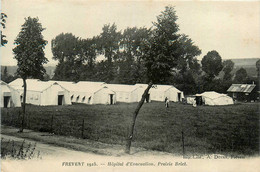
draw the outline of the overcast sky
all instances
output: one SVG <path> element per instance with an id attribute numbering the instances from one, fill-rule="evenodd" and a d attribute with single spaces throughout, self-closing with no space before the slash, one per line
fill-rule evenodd
<path id="1" fill-rule="evenodd" d="M 186 33 L 202 51 L 201 56 L 197 59 L 201 59 L 208 51 L 217 50 L 223 59 L 238 58 L 247 58 L 260 57 L 260 1 L 242 2 L 226 2 L 178 1 L 130 1 L 126 2 L 120 1 L 112 1 L 68 0 L 2 0 L 1 10 L 8 15 L 6 27 L 3 31 L 7 37 L 8 43 L 5 47 L 1 47 L 1 65 L 16 65 L 16 60 L 13 59 L 12 47 L 14 49 L 14 40 L 18 34 L 24 21 L 24 18 L 29 16 L 34 17 L 38 17 L 43 26 L 46 30 L 43 33 L 44 38 L 48 41 L 45 51 L 45 55 L 49 60 L 49 64 L 56 64 L 57 62 L 52 60 L 51 46 L 50 44 L 52 39 L 59 34 L 68 32 L 72 33 L 76 36 L 84 38 L 90 38 L 101 33 L 102 28 L 104 24 L 115 23 L 119 30 L 134 26 L 141 27 L 145 26 L 148 27 L 152 26 L 152 21 L 156 21 L 156 17 L 163 11 L 166 5 L 174 5 L 179 18 L 177 22 L 180 27 L 180 33 Z"/>

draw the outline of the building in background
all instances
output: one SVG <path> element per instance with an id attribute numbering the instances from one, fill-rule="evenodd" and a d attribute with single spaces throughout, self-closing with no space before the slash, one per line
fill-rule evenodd
<path id="1" fill-rule="evenodd" d="M 228 90 L 227 91 L 228 95 L 234 99 L 235 100 L 240 101 L 244 101 L 248 102 L 255 101 L 260 97 L 257 96 L 259 96 L 257 88 L 255 84 L 232 84 Z"/>

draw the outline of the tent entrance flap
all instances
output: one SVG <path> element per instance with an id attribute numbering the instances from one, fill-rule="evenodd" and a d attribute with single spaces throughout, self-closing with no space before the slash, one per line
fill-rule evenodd
<path id="1" fill-rule="evenodd" d="M 178 93 L 178 100 L 180 103 L 181 99 L 181 93 Z"/>
<path id="2" fill-rule="evenodd" d="M 58 95 L 58 105 L 63 105 L 63 101 L 64 95 Z"/>
<path id="3" fill-rule="evenodd" d="M 113 94 L 110 94 L 110 104 L 113 104 Z"/>
<path id="4" fill-rule="evenodd" d="M 10 102 L 11 96 L 4 96 L 4 108 L 7 108 L 10 104 Z"/>

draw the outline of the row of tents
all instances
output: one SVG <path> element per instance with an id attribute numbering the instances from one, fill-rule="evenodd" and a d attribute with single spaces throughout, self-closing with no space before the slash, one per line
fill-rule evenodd
<path id="1" fill-rule="evenodd" d="M 43 81 L 35 79 L 26 79 L 27 87 L 26 103 L 43 106 L 52 105 L 70 105 L 73 103 L 96 104 L 114 104 L 117 102 L 123 102 L 128 103 L 139 102 L 145 89 L 149 86 L 146 84 L 125 85 L 123 84 L 109 84 L 102 82 L 80 81 L 76 83 L 67 81 Z M 20 107 L 23 100 L 23 80 L 19 78 L 8 84 L 2 81 L 1 82 L 1 107 Z M 165 101 L 166 96 L 170 101 L 176 102 L 182 101 L 184 97 L 183 92 L 171 85 L 154 85 L 150 90 L 146 98 L 146 102 L 155 101 Z"/>
<path id="2" fill-rule="evenodd" d="M 95 104 L 114 104 L 117 102 L 131 103 L 140 101 L 144 92 L 148 85 L 144 84 L 127 85 L 121 84 L 108 84 L 104 82 L 80 81 L 76 83 L 67 81 L 43 81 L 35 79 L 27 79 L 27 90 L 26 103 L 43 106 L 52 105 L 71 105 L 72 103 Z M 23 100 L 23 80 L 19 78 L 8 84 L 2 81 L 1 82 L 1 107 L 20 107 Z M 176 102 L 180 102 L 184 100 L 184 93 L 171 85 L 154 85 L 150 90 L 146 98 L 146 102 L 155 101 L 165 101 L 166 97 L 169 101 Z M 213 91 L 210 91 L 190 96 L 186 96 L 185 100 L 189 104 L 204 105 L 227 105 L 234 104 L 233 98 L 225 94 L 221 94 Z M 252 88 L 256 85 L 247 85 L 246 88 Z M 233 84 L 230 89 L 234 87 L 238 84 Z M 233 96 L 235 94 L 231 92 Z"/>

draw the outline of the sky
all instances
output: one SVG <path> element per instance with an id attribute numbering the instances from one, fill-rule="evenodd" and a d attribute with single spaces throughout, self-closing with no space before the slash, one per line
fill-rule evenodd
<path id="1" fill-rule="evenodd" d="M 24 18 L 29 17 L 38 17 L 40 22 L 45 29 L 43 32 L 44 39 L 48 41 L 45 51 L 45 55 L 49 60 L 48 65 L 54 65 L 58 63 L 52 59 L 51 46 L 51 40 L 61 33 L 71 33 L 78 37 L 85 38 L 90 38 L 100 34 L 104 24 L 116 23 L 118 30 L 123 30 L 128 27 L 151 27 L 156 18 L 165 8 L 165 6 L 170 5 L 174 6 L 178 17 L 177 23 L 179 24 L 180 29 L 179 33 L 183 33 L 189 36 L 202 51 L 202 54 L 197 58 L 200 60 L 210 51 L 214 50 L 218 51 L 223 60 L 237 58 L 253 58 L 260 57 L 260 1 L 179 1 L 163 1 L 143 0 L 127 1 L 72 0 L 1 0 L 1 11 L 8 15 L 6 27 L 3 31 L 9 43 L 0 49 L 1 58 L 0 65 L 16 65 L 17 63 L 13 56 L 12 50 L 15 46 L 14 41 L 20 30 L 22 25 L 25 21 Z"/>

